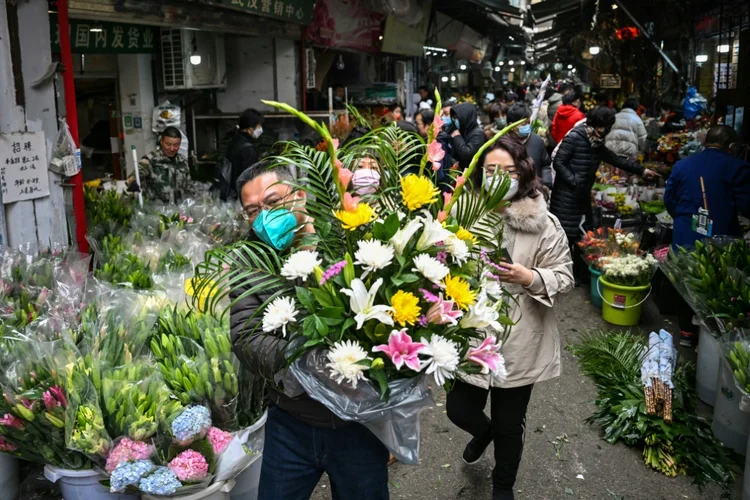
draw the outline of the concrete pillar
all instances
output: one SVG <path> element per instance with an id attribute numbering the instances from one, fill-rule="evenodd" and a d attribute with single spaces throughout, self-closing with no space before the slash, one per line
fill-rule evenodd
<path id="1" fill-rule="evenodd" d="M 123 118 L 129 114 L 132 118 L 140 117 L 142 125 L 142 129 L 126 128 L 124 122 L 121 127 L 124 131 L 124 147 L 126 162 L 126 171 L 128 175 L 134 171 L 131 147 L 135 145 L 139 158 L 154 149 L 156 138 L 152 131 L 152 115 L 154 107 L 154 95 L 151 60 L 151 54 L 118 54 L 118 60 L 119 86 Z"/>

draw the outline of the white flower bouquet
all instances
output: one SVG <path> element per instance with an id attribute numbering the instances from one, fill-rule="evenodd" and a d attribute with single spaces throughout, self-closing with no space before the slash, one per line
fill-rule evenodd
<path id="1" fill-rule="evenodd" d="M 646 254 L 642 256 L 634 255 L 625 255 L 617 257 L 604 257 L 600 259 L 602 269 L 603 277 L 608 283 L 625 286 L 644 286 L 650 283 L 657 261 L 651 254 Z"/>

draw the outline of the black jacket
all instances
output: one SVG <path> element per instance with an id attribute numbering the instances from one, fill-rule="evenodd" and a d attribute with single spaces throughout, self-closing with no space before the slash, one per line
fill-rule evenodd
<path id="1" fill-rule="evenodd" d="M 255 145 L 255 139 L 250 135 L 243 131 L 237 131 L 231 139 L 225 156 L 232 163 L 232 174 L 230 182 L 232 187 L 236 186 L 236 182 L 241 173 L 258 161 L 258 154 Z"/>
<path id="2" fill-rule="evenodd" d="M 561 143 L 553 161 L 556 174 L 551 199 L 550 210 L 560 221 L 571 243 L 579 240 L 581 236 L 579 228 L 582 216 L 586 216 L 583 228 L 590 229 L 592 220 L 591 192 L 599 165 L 603 161 L 627 172 L 641 175 L 644 169 L 634 161 L 618 156 L 604 146 L 592 147 L 587 135 L 585 125 L 581 125 L 571 130 Z"/>
<path id="3" fill-rule="evenodd" d="M 469 103 L 464 103 L 456 105 L 452 110 L 459 122 L 459 127 L 460 135 L 451 138 L 451 150 L 449 153 L 454 160 L 459 162 L 460 171 L 466 170 L 474 156 L 485 142 L 485 136 L 482 128 L 477 122 L 477 116 L 476 105 Z"/>
<path id="4" fill-rule="evenodd" d="M 532 132 L 529 137 L 525 140 L 525 144 L 526 150 L 529 156 L 534 162 L 537 174 L 541 181 L 547 188 L 552 189 L 553 180 L 551 166 L 552 162 L 546 149 L 543 139 L 536 134 Z"/>

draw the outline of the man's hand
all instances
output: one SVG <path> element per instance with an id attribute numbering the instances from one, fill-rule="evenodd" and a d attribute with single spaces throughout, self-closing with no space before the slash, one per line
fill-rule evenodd
<path id="1" fill-rule="evenodd" d="M 516 284 L 526 287 L 531 286 L 534 280 L 534 272 L 520 264 L 514 263 L 501 262 L 500 266 L 508 270 L 505 272 L 497 270 L 497 275 L 499 276 L 501 281 L 509 283 Z"/>
<path id="2" fill-rule="evenodd" d="M 451 137 L 461 136 L 459 135 L 461 135 L 459 130 L 455 130 L 451 135 Z"/>
<path id="3" fill-rule="evenodd" d="M 659 178 L 663 177 L 660 174 L 653 170 L 649 169 L 644 169 L 643 174 L 643 176 L 649 179 Z"/>

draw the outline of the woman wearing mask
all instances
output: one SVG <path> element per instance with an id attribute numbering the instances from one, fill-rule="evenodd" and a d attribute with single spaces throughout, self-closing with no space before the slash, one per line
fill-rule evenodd
<path id="1" fill-rule="evenodd" d="M 493 500 L 510 500 L 514 498 L 513 489 L 523 450 L 525 418 L 533 384 L 560 376 L 560 350 L 558 330 L 552 306 L 557 296 L 570 290 L 573 285 L 572 262 L 565 234 L 558 220 L 549 213 L 536 172 L 522 144 L 510 137 L 503 137 L 490 147 L 485 156 L 483 172 L 476 169 L 487 185 L 497 185 L 492 176 L 503 174 L 511 176 L 511 187 L 505 198 L 511 202 L 502 212 L 504 223 L 503 245 L 513 261 L 501 264 L 507 271 L 498 273 L 503 285 L 517 300 L 511 307 L 511 318 L 518 319 L 502 349 L 508 375 L 502 380 L 492 375 L 471 375 L 456 383 L 447 396 L 447 413 L 452 422 L 473 436 L 462 454 L 466 464 L 474 464 L 480 460 L 490 443 L 494 441 L 495 467 L 493 473 Z M 491 400 L 490 418 L 483 412 L 489 396 Z M 491 327 L 486 334 L 495 335 Z"/>
<path id="2" fill-rule="evenodd" d="M 508 107 L 503 103 L 493 103 L 490 107 L 488 112 L 490 123 L 484 127 L 485 136 L 487 140 L 491 139 L 496 133 L 507 126 L 507 115 Z"/>
<path id="3" fill-rule="evenodd" d="M 532 112 L 528 105 L 524 103 L 515 103 L 508 111 L 507 118 L 510 123 L 515 123 L 521 120 L 525 120 L 523 124 L 512 130 L 510 134 L 515 137 L 523 143 L 529 156 L 533 162 L 537 174 L 544 186 L 551 190 L 553 183 L 551 165 L 551 160 L 545 146 L 544 140 L 532 131 L 530 120 Z"/>

